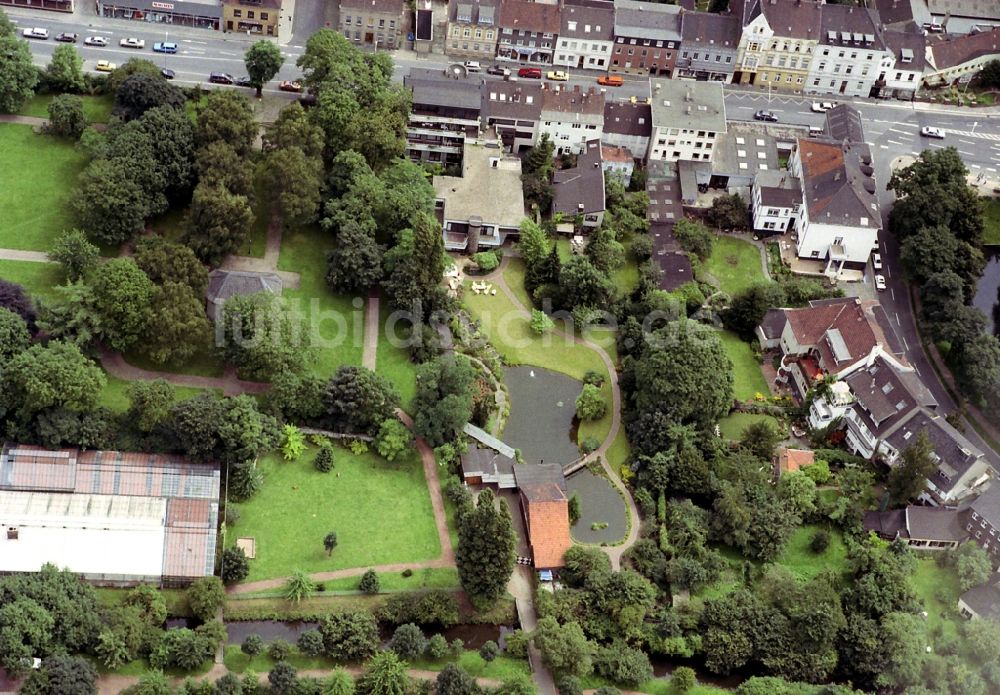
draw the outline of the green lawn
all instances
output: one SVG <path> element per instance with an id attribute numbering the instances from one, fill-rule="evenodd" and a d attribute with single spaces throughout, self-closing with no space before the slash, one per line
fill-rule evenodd
<path id="1" fill-rule="evenodd" d="M 711 275 L 719 289 L 731 295 L 765 279 L 761 268 L 760 253 L 757 247 L 750 243 L 736 238 L 721 236 L 716 236 L 713 240 L 712 254 L 703 265 L 704 271 Z"/>
<path id="2" fill-rule="evenodd" d="M 114 100 L 112 95 L 99 95 L 95 96 L 82 95 L 85 116 L 89 123 L 105 123 L 109 121 Z M 19 112 L 20 115 L 43 118 L 48 118 L 48 109 L 49 105 L 56 95 L 48 94 L 44 95 L 36 95 L 25 104 Z"/>
<path id="3" fill-rule="evenodd" d="M 988 245 L 1000 245 L 1000 198 L 982 198 L 983 203 L 985 227 L 984 243 Z"/>
<path id="4" fill-rule="evenodd" d="M 847 552 L 841 531 L 831 527 L 827 529 L 830 534 L 830 543 L 826 551 L 821 554 L 813 553 L 809 546 L 814 534 L 823 527 L 819 525 L 807 525 L 796 529 L 777 562 L 788 569 L 797 579 L 807 581 L 827 570 L 843 575 L 847 572 Z"/>
<path id="5" fill-rule="evenodd" d="M 50 298 L 54 293 L 52 289 L 63 281 L 62 273 L 59 265 L 50 263 L 42 263 L 27 261 L 0 260 L 0 278 L 22 285 L 31 296 L 43 299 Z M 0 194 L 0 207 L 3 207 L 3 196 Z M 2 221 L 0 221 L 0 228 L 2 228 Z"/>
<path id="6" fill-rule="evenodd" d="M 187 598 L 187 593 L 185 589 L 162 588 L 158 589 L 165 600 L 168 617 L 187 617 L 191 615 L 190 609 Z M 131 588 L 95 587 L 95 592 L 100 605 L 108 608 L 116 606 L 122 603 Z"/>
<path id="7" fill-rule="evenodd" d="M 76 185 L 76 181 L 86 162 L 86 156 L 71 144 L 56 138 L 35 134 L 30 125 L 0 124 L 0 235 L 0 248 L 48 251 L 59 233 L 73 226 L 72 217 L 68 201 Z"/>
<path id="8" fill-rule="evenodd" d="M 225 370 L 225 363 L 210 343 L 200 347 L 198 352 L 189 358 L 182 361 L 167 362 L 162 364 L 154 362 L 146 355 L 134 349 L 123 355 L 126 361 L 133 366 L 152 371 L 161 371 L 180 374 L 209 377 L 221 377 Z M 211 339 L 214 340 L 214 330 Z"/>
<path id="9" fill-rule="evenodd" d="M 237 537 L 250 536 L 256 539 L 256 559 L 252 560 L 249 581 L 286 576 L 297 570 L 313 573 L 338 569 L 430 560 L 438 556 L 440 548 L 427 486 L 416 450 L 390 463 L 373 453 L 356 456 L 346 449 L 338 447 L 335 451 L 334 470 L 329 473 L 317 472 L 312 464 L 316 449 L 310 447 L 297 462 L 287 463 L 275 451 L 258 462 L 265 479 L 261 490 L 251 501 L 238 505 L 242 518 L 228 530 L 227 542 L 234 545 Z M 323 538 L 331 531 L 337 532 L 339 544 L 329 558 L 323 547 Z"/>
<path id="10" fill-rule="evenodd" d="M 744 413 L 734 412 L 720 419 L 719 424 L 720 431 L 723 438 L 734 441 L 739 439 L 744 429 L 750 425 L 759 422 L 768 421 L 779 431 L 783 431 L 777 420 L 772 416 L 761 414 Z"/>
<path id="11" fill-rule="evenodd" d="M 106 373 L 107 383 L 100 395 L 99 405 L 120 413 L 125 412 L 130 404 L 127 395 L 128 387 L 134 382 L 121 379 Z M 206 391 L 202 389 L 179 386 L 173 386 L 175 401 L 192 398 Z M 217 395 L 222 394 L 216 391 Z"/>
<path id="12" fill-rule="evenodd" d="M 305 345 L 313 347 L 312 370 L 324 378 L 330 376 L 342 365 L 360 365 L 362 361 L 364 320 L 364 297 L 350 297 L 333 293 L 325 284 L 326 254 L 333 244 L 329 236 L 315 226 L 297 230 L 284 230 L 278 267 L 282 270 L 300 273 L 301 283 L 298 289 L 284 288 L 283 293 L 289 310 L 300 312 L 305 330 Z"/>
<path id="13" fill-rule="evenodd" d="M 920 602 L 928 615 L 927 619 L 928 633 L 935 643 L 943 637 L 951 639 L 959 636 L 959 625 L 961 619 L 957 609 L 957 602 L 960 591 L 958 576 L 954 569 L 938 567 L 934 553 L 918 554 L 917 568 L 911 578 L 911 584 Z"/>
<path id="14" fill-rule="evenodd" d="M 388 338 L 387 333 L 388 327 L 387 320 L 391 312 L 386 299 L 382 299 L 380 303 L 380 315 L 379 338 L 376 356 L 376 372 L 390 381 L 396 388 L 400 394 L 402 408 L 412 414 L 412 403 L 416 393 L 416 365 L 410 360 L 408 348 L 398 346 L 394 346 Z M 405 330 L 400 326 L 394 328 L 396 340 L 405 339 Z"/>
<path id="15" fill-rule="evenodd" d="M 744 401 L 752 400 L 758 393 L 766 395 L 770 393 L 765 380 L 758 360 L 754 355 L 750 345 L 742 340 L 735 334 L 730 331 L 724 330 L 719 333 L 723 346 L 734 367 L 734 397 L 739 400 Z"/>

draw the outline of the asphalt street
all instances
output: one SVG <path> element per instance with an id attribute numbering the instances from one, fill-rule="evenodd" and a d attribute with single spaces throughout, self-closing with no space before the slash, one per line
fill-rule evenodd
<path id="1" fill-rule="evenodd" d="M 141 56 L 175 71 L 179 83 L 208 85 L 209 72 L 226 72 L 237 78 L 246 74 L 242 54 L 256 37 L 191 28 L 175 27 L 97 17 L 89 10 L 79 9 L 71 15 L 18 8 L 4 8 L 20 29 L 37 26 L 50 30 L 49 41 L 28 40 L 37 65 L 47 64 L 56 45 L 54 38 L 60 32 L 76 32 L 80 37 L 76 47 L 85 61 L 85 69 L 94 70 L 97 60 L 104 59 L 120 64 L 133 57 Z M 886 190 L 892 162 L 902 156 L 913 156 L 927 148 L 955 147 L 971 172 L 1000 182 L 1000 114 L 994 108 L 989 111 L 940 107 L 905 102 L 864 99 L 840 99 L 824 96 L 821 100 L 852 103 L 863 115 L 866 138 L 873 150 L 883 220 L 887 220 L 893 197 Z M 950 413 L 956 406 L 936 377 L 920 345 L 909 302 L 908 291 L 898 267 L 898 243 L 887 233 L 880 234 L 887 289 L 878 294 L 906 346 L 907 356 L 939 401 L 941 412 Z M 824 115 L 810 112 L 811 98 L 765 93 L 727 85 L 725 98 L 727 119 L 751 121 L 756 110 L 768 109 L 778 117 L 778 124 L 822 125 Z M 277 82 L 301 76 L 295 64 L 310 33 L 330 19 L 323 0 L 297 0 L 291 40 L 281 46 L 286 61 L 277 76 L 264 90 L 278 95 Z M 413 68 L 444 69 L 451 61 L 446 56 L 399 51 L 394 54 L 395 68 L 394 79 L 400 81 Z M 648 79 L 629 76 L 621 87 L 606 87 L 606 98 L 625 100 L 649 97 Z M 597 74 L 571 70 L 570 81 L 561 83 L 565 87 L 597 88 Z M 152 44 L 160 40 L 178 43 L 179 53 L 171 55 L 153 53 Z M 930 140 L 920 136 L 920 128 L 929 125 L 944 129 L 945 140 Z M 989 453 L 995 467 L 1000 468 L 1000 458 L 969 428 L 966 436 Z M 108 48 L 83 46 L 84 36 L 101 35 L 109 40 Z M 133 37 L 145 40 L 145 49 L 138 50 L 119 47 L 119 39 Z M 870 270 L 864 281 L 872 283 Z M 484 79 L 499 79 L 484 74 Z"/>

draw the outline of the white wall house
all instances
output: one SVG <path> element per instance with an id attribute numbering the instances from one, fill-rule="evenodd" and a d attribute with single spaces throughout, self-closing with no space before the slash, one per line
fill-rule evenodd
<path id="1" fill-rule="evenodd" d="M 711 161 L 716 137 L 726 132 L 725 109 L 722 84 L 718 82 L 699 82 L 650 79 L 653 131 L 650 138 L 649 160 L 675 162 L 680 160 Z"/>
<path id="2" fill-rule="evenodd" d="M 553 61 L 556 66 L 584 69 L 607 70 L 609 66 L 614 43 L 613 39 L 614 23 L 614 4 L 606 0 L 566 0 L 561 13 L 561 28 Z"/>
<path id="3" fill-rule="evenodd" d="M 920 34 L 892 31 L 888 31 L 884 35 L 887 49 L 882 58 L 879 77 L 881 89 L 880 96 L 907 99 L 912 99 L 921 86 L 925 62 L 924 37 Z"/>
<path id="4" fill-rule="evenodd" d="M 822 7 L 822 30 L 819 44 L 816 48 L 815 57 L 811 62 L 805 90 L 807 94 L 829 94 L 866 97 L 870 96 L 873 86 L 880 75 L 883 58 L 888 54 L 875 11 L 847 5 L 828 4 Z"/>
<path id="5" fill-rule="evenodd" d="M 585 92 L 581 91 L 579 85 L 571 89 L 544 88 L 537 133 L 538 139 L 547 134 L 554 144 L 557 154 L 569 153 L 579 154 L 585 150 L 587 141 L 602 139 L 605 101 L 604 95 L 592 88 Z"/>
<path id="6" fill-rule="evenodd" d="M 799 210 L 796 226 L 798 234 L 797 254 L 800 258 L 826 261 L 824 272 L 828 277 L 836 277 L 846 268 L 863 268 L 876 242 L 881 220 L 875 193 L 875 181 L 867 172 L 871 172 L 871 156 L 864 143 L 844 143 L 825 140 L 801 139 L 792 155 L 789 165 L 792 174 L 802 182 L 803 204 Z"/>
<path id="7" fill-rule="evenodd" d="M 766 236 L 785 233 L 793 228 L 802 202 L 800 182 L 786 171 L 762 171 L 755 176 L 751 189 L 751 201 L 753 228 L 758 235 Z"/>

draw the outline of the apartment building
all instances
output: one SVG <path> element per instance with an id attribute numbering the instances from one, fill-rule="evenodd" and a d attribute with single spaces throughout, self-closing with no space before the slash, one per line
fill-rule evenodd
<path id="1" fill-rule="evenodd" d="M 811 94 L 835 94 L 847 96 L 864 97 L 872 96 L 884 60 L 888 54 L 877 14 L 873 10 L 847 5 L 823 5 L 822 10 L 822 31 L 815 58 L 811 62 L 805 92 Z"/>
<path id="2" fill-rule="evenodd" d="M 506 151 L 516 153 L 523 149 L 534 145 L 539 134 L 539 123 L 542 107 L 543 86 L 534 82 L 512 82 L 492 80 L 483 84 L 481 98 L 481 118 L 483 125 L 494 128 Z"/>
<path id="3" fill-rule="evenodd" d="M 271 36 L 277 36 L 282 4 L 280 0 L 224 0 L 222 4 L 223 22 L 227 31 L 233 31 L 243 33 L 249 32 L 254 35 Z"/>
<path id="4" fill-rule="evenodd" d="M 603 70 L 608 70 L 612 53 L 615 11 L 614 3 L 607 0 L 565 0 L 561 13 L 561 27 L 554 61 L 554 65 L 572 68 Z"/>
<path id="5" fill-rule="evenodd" d="M 406 155 L 414 161 L 439 163 L 445 166 L 461 164 L 465 139 L 479 136 L 481 103 L 481 82 L 477 76 L 458 76 L 438 70 L 420 69 L 411 69 L 402 82 L 412 91 L 412 106 L 406 132 Z"/>
<path id="6" fill-rule="evenodd" d="M 344 36 L 354 43 L 378 49 L 395 49 L 401 45 L 404 5 L 403 0 L 340 0 L 340 29 Z"/>
<path id="7" fill-rule="evenodd" d="M 651 161 L 676 162 L 680 160 L 711 161 L 716 136 L 727 131 L 722 83 L 682 81 L 674 81 L 662 79 L 650 79 L 651 98 L 650 102 L 653 126 L 648 157 Z"/>
<path id="8" fill-rule="evenodd" d="M 464 0 L 450 0 L 448 8 L 448 22 L 446 32 L 445 50 L 446 54 L 466 59 L 491 60 L 496 54 L 499 29 L 497 23 L 498 8 L 496 1 Z"/>
<path id="9" fill-rule="evenodd" d="M 755 85 L 764 88 L 793 93 L 803 92 L 820 35 L 823 5 L 807 0 L 746 0 L 742 6 L 743 29 L 737 54 L 737 66 L 733 79 L 735 83 Z"/>
<path id="10" fill-rule="evenodd" d="M 961 36 L 931 35 L 927 36 L 926 64 L 923 76 L 924 85 L 931 87 L 967 83 L 990 61 L 1000 59 L 1000 27 L 985 31 L 981 31 Z"/>
<path id="11" fill-rule="evenodd" d="M 614 48 L 611 63 L 611 72 L 672 77 L 682 37 L 681 28 L 681 8 L 676 5 L 628 0 L 618 0 L 615 4 Z"/>
<path id="12" fill-rule="evenodd" d="M 652 132 L 652 116 L 650 104 L 644 103 L 632 103 L 628 101 L 613 102 L 609 100 L 605 103 L 603 135 L 602 141 L 613 146 L 627 148 L 635 158 L 645 159 L 649 146 L 650 136 Z"/>
<path id="13" fill-rule="evenodd" d="M 579 85 L 574 85 L 572 89 L 563 89 L 543 84 L 541 110 L 539 118 L 538 137 L 547 134 L 554 144 L 557 154 L 570 153 L 579 155 L 586 150 L 587 142 L 591 140 L 600 140 L 603 134 L 603 123 L 605 103 L 604 94 L 593 88 L 582 91 Z"/>
<path id="14" fill-rule="evenodd" d="M 886 31 L 883 35 L 887 50 L 883 56 L 879 77 L 875 85 L 880 97 L 912 100 L 921 86 L 925 65 L 925 38 L 921 32 Z"/>
<path id="15" fill-rule="evenodd" d="M 682 14 L 682 37 L 679 56 L 677 60 L 675 78 L 714 81 L 725 83 L 732 81 L 741 33 L 738 16 L 730 14 L 717 14 L 698 12 L 688 12 Z"/>
<path id="16" fill-rule="evenodd" d="M 796 218 L 802 202 L 801 182 L 786 171 L 767 171 L 759 171 L 754 178 L 751 188 L 751 201 L 752 221 L 754 232 L 757 236 L 769 236 L 793 231 Z"/>
<path id="17" fill-rule="evenodd" d="M 501 60 L 540 65 L 551 65 L 560 29 L 560 6 L 525 0 L 505 0 L 500 4 L 499 19 L 500 34 L 498 42 L 497 57 Z"/>

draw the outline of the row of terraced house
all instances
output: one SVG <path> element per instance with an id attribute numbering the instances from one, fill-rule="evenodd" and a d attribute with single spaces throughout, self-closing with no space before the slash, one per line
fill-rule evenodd
<path id="1" fill-rule="evenodd" d="M 553 3 L 524 0 L 449 0 L 447 20 L 435 28 L 429 20 L 416 40 L 432 38 L 433 31 L 444 31 L 443 51 L 457 60 L 471 60 L 515 67 L 520 65 L 586 69 L 614 73 L 743 84 L 786 93 L 912 98 L 920 88 L 966 81 L 988 61 L 1000 57 L 1000 28 L 1000 15 L 981 23 L 955 25 L 957 33 L 930 33 L 918 23 L 923 0 L 905 0 L 909 15 L 899 12 L 900 0 L 878 0 L 869 8 L 811 0 L 733 0 L 731 13 L 719 14 L 701 12 L 678 5 L 630 0 L 563 0 Z M 341 0 L 341 30 L 350 40 L 393 48 L 400 45 L 404 0 Z M 381 11 L 375 22 L 359 13 L 367 8 Z"/>

